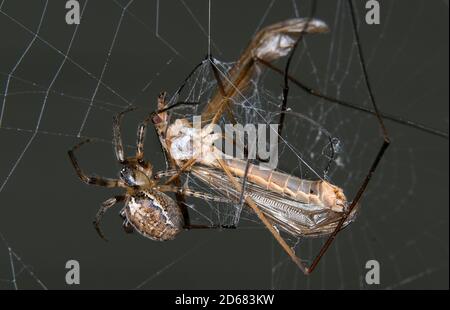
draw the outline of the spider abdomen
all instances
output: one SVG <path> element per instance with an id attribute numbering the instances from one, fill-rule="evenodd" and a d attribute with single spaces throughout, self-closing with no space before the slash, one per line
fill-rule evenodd
<path id="1" fill-rule="evenodd" d="M 125 214 L 130 224 L 141 234 L 153 240 L 159 241 L 172 240 L 183 230 L 184 222 L 181 211 L 175 201 L 164 193 L 151 190 L 140 190 L 130 197 L 125 209 Z"/>

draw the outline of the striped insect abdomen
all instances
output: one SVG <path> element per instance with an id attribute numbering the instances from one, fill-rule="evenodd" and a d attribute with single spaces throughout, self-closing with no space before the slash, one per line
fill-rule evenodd
<path id="1" fill-rule="evenodd" d="M 283 194 L 288 196 L 301 203 L 321 206 L 337 212 L 343 212 L 347 205 L 347 200 L 341 188 L 323 180 L 305 180 L 280 171 L 263 168 L 257 165 L 250 164 L 247 175 L 248 180 L 267 190 Z M 247 163 L 245 161 L 236 159 L 229 159 L 223 161 L 233 174 L 239 177 L 244 177 Z"/>

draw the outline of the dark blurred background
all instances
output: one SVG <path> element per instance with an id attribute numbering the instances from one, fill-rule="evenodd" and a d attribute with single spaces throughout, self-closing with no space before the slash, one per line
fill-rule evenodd
<path id="1" fill-rule="evenodd" d="M 142 288 L 146 289 L 283 288 L 293 289 L 378 288 L 448 288 L 448 140 L 387 121 L 393 142 L 362 202 L 363 208 L 358 220 L 342 233 L 314 274 L 307 278 L 300 273 L 260 224 L 232 231 L 189 231 L 170 242 L 158 243 L 122 231 L 118 207 L 105 215 L 102 227 L 110 240 L 107 244 L 99 238 L 92 226 L 92 220 L 101 202 L 118 192 L 114 190 L 85 186 L 76 177 L 65 152 L 79 141 L 77 135 L 99 139 L 79 153 L 80 165 L 90 172 L 114 178 L 119 168 L 111 148 L 111 116 L 132 102 L 140 109 L 126 117 L 122 133 L 129 146 L 134 143 L 136 126 L 156 105 L 156 96 L 162 89 L 173 93 L 187 74 L 207 53 L 208 1 L 112 1 L 80 1 L 81 8 L 85 7 L 79 27 L 65 24 L 65 1 L 6 1 L 0 2 L 0 103 L 3 112 L 0 127 L 0 270 L 1 288 L 14 289 L 14 281 L 19 289 L 40 289 L 40 282 L 52 289 Z M 365 1 L 356 1 L 363 49 L 376 99 L 382 111 L 448 131 L 448 1 L 381 1 L 381 25 L 364 24 Z M 331 29 L 331 34 L 308 37 L 294 59 L 293 75 L 328 94 L 365 106 L 369 103 L 351 31 L 351 21 L 346 1 L 319 1 L 314 15 L 326 21 Z M 302 102 L 303 106 L 293 106 L 319 121 L 342 142 L 343 167 L 337 167 L 333 180 L 352 194 L 363 178 L 381 140 L 374 119 L 345 109 L 330 108 L 329 104 L 307 96 L 294 88 L 290 94 Z M 257 29 L 284 19 L 309 15 L 312 1 L 236 1 L 212 0 L 211 5 L 212 53 L 221 61 L 234 61 Z M 364 281 L 365 263 L 373 258 L 381 263 L 381 285 L 369 287 Z M 71 259 L 79 260 L 81 267 L 81 285 L 68 287 L 65 282 L 65 262 Z M 146 142 L 146 157 L 163 170 L 163 160 L 154 133 L 150 130 Z M 296 248 L 301 257 L 311 257 L 321 240 L 301 241 Z M 282 78 L 267 76 L 275 96 L 281 94 Z M 292 130 L 285 130 L 288 141 L 314 140 Z M 288 170 L 295 162 L 286 161 L 281 168 Z"/>

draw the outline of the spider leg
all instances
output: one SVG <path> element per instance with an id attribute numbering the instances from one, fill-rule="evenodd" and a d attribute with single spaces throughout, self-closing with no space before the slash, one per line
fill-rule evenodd
<path id="1" fill-rule="evenodd" d="M 121 121 L 125 113 L 135 110 L 135 108 L 129 108 L 119 113 L 113 117 L 113 136 L 114 148 L 117 160 L 121 163 L 125 163 L 126 161 L 125 159 L 123 145 L 121 135 Z"/>
<path id="2" fill-rule="evenodd" d="M 85 173 L 79 166 L 78 162 L 75 156 L 74 152 L 78 149 L 83 145 L 90 142 L 92 140 L 88 139 L 81 142 L 76 145 L 70 150 L 68 152 L 71 162 L 80 180 L 87 184 L 95 185 L 100 186 L 112 188 L 113 187 L 125 187 L 122 181 L 116 179 L 104 178 L 94 176 L 90 176 Z"/>
<path id="3" fill-rule="evenodd" d="M 93 224 L 96 230 L 99 235 L 103 240 L 107 241 L 100 227 L 100 223 L 102 219 L 103 216 L 107 210 L 116 204 L 126 199 L 126 196 L 121 195 L 123 196 L 117 196 L 110 198 L 102 203 L 100 208 L 97 213 L 93 222 Z"/>
<path id="4" fill-rule="evenodd" d="M 164 113 L 169 110 L 180 106 L 193 105 L 198 105 L 198 102 L 186 102 L 180 101 L 172 105 L 153 112 L 139 125 L 137 135 L 137 143 L 136 160 L 141 161 L 144 157 L 144 145 L 146 130 L 149 123 L 152 122 L 156 127 L 162 120 L 158 120 L 158 115 Z M 165 98 L 166 94 L 162 92 L 158 98 L 158 101 L 162 101 L 161 105 L 165 104 Z M 159 138 L 161 144 L 162 131 L 157 128 L 156 132 Z M 161 147 L 164 149 L 164 146 Z"/>
<path id="5" fill-rule="evenodd" d="M 123 208 L 120 212 L 119 214 L 120 216 L 123 220 L 122 227 L 127 234 L 133 233 L 135 230 L 134 228 L 128 220 L 125 214 L 125 208 Z"/>
<path id="6" fill-rule="evenodd" d="M 144 157 L 144 145 L 146 129 L 149 120 L 148 118 L 142 122 L 139 126 L 138 128 L 137 139 L 136 145 L 137 145 L 136 155 L 136 159 L 139 161 L 141 161 Z"/>
<path id="7" fill-rule="evenodd" d="M 122 225 L 123 228 L 126 233 L 129 234 L 133 233 L 135 230 L 133 226 L 131 224 L 127 219 L 125 219 Z"/>

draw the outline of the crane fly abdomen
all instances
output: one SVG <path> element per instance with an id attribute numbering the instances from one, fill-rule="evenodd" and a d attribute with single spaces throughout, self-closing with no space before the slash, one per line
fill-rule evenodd
<path id="1" fill-rule="evenodd" d="M 130 197 L 126 205 L 125 214 L 128 221 L 136 230 L 144 236 L 157 241 L 173 240 L 183 229 L 185 223 L 180 209 L 174 200 L 162 192 L 147 189 L 145 190 L 140 190 Z"/>
<path id="2" fill-rule="evenodd" d="M 223 173 L 223 168 L 227 169 L 233 176 L 238 178 L 240 184 L 246 174 L 247 180 L 247 187 L 245 191 L 267 217 L 279 227 L 295 236 L 319 236 L 331 234 L 348 210 L 349 204 L 342 189 L 323 179 L 315 180 L 302 179 L 293 175 L 261 165 L 250 164 L 246 173 L 247 162 L 241 159 L 231 158 L 214 146 L 212 142 L 218 138 L 207 128 L 198 129 L 192 127 L 186 119 L 178 119 L 168 128 L 165 141 L 173 158 L 179 167 L 183 167 L 187 162 L 194 159 L 201 163 L 190 168 L 191 172 L 208 186 L 212 186 L 219 192 L 232 201 L 239 202 L 241 194 L 227 182 L 228 176 Z M 345 220 L 344 227 L 354 219 L 355 212 Z"/>
<path id="3" fill-rule="evenodd" d="M 262 165 L 258 165 L 250 164 L 247 175 L 249 181 L 269 191 L 283 194 L 303 204 L 316 205 L 337 212 L 344 212 L 348 205 L 346 197 L 342 189 L 324 180 L 310 180 L 302 179 L 278 170 L 271 169 Z M 245 174 L 247 162 L 241 159 L 231 158 L 225 154 L 212 143 L 218 139 L 217 135 L 212 133 L 209 128 L 198 129 L 192 128 L 188 121 L 184 119 L 177 119 L 167 130 L 166 144 L 169 147 L 171 156 L 174 158 L 178 166 L 182 167 L 185 162 L 194 158 L 205 166 L 220 169 L 220 165 L 216 159 L 220 158 L 231 172 L 236 176 L 242 178 Z"/>
<path id="4" fill-rule="evenodd" d="M 249 181 L 258 185 L 266 190 L 284 194 L 292 198 L 301 203 L 322 206 L 336 212 L 343 212 L 347 206 L 347 200 L 341 188 L 323 180 L 310 180 L 302 179 L 280 171 L 262 168 L 256 165 L 250 164 L 247 176 Z M 245 173 L 246 165 L 245 161 L 234 159 L 224 160 L 228 168 L 238 177 L 243 177 Z"/>
<path id="5" fill-rule="evenodd" d="M 302 201 L 285 193 L 280 190 L 266 189 L 266 185 L 262 186 L 262 176 L 259 180 L 251 179 L 248 173 L 245 192 L 257 205 L 267 218 L 277 227 L 294 236 L 301 237 L 317 237 L 331 234 L 346 213 L 347 209 L 347 205 L 340 210 L 336 211 L 332 209 L 329 205 L 318 198 L 319 203 L 311 198 L 308 202 Z M 220 193 L 231 200 L 239 204 L 240 192 L 228 184 L 226 177 L 222 171 L 201 166 L 195 166 L 192 170 L 194 176 Z M 325 193 L 325 195 L 329 195 L 331 199 L 336 199 L 335 187 L 326 181 L 312 181 L 304 180 L 291 176 L 291 179 L 297 179 L 304 182 L 304 186 L 309 182 L 326 191 L 329 189 L 333 190 L 333 194 Z M 355 219 L 357 208 L 355 208 L 345 222 L 343 228 Z M 240 184 L 242 181 L 242 176 L 238 176 L 239 171 L 233 171 L 237 178 Z M 270 172 L 278 172 L 280 171 L 266 170 Z M 285 173 L 286 179 L 290 176 Z M 229 159 L 226 164 L 230 164 Z M 267 178 L 265 183 L 269 183 Z M 232 170 L 228 165 L 228 169 Z"/>

